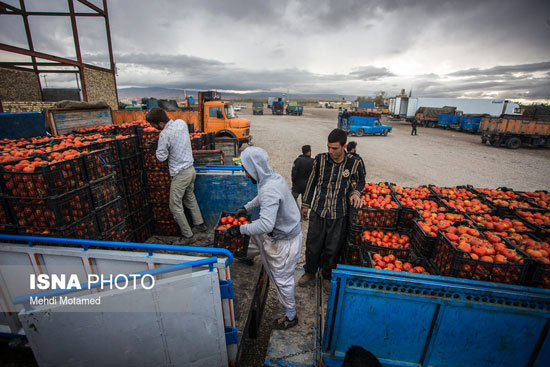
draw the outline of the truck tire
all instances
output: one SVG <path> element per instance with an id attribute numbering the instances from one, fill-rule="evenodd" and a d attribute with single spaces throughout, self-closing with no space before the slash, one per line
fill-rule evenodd
<path id="1" fill-rule="evenodd" d="M 510 149 L 517 149 L 521 147 L 522 142 L 520 138 L 516 137 L 510 137 L 506 142 L 506 147 Z"/>
<path id="2" fill-rule="evenodd" d="M 389 131 L 387 130 L 389 129 L 384 129 L 381 134 L 381 135 L 386 136 L 387 136 Z"/>
<path id="3" fill-rule="evenodd" d="M 364 130 L 362 129 L 358 129 L 356 132 L 356 136 L 360 137 L 364 135 Z"/>

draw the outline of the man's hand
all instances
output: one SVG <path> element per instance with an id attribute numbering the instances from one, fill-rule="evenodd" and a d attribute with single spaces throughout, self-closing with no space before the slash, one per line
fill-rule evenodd
<path id="1" fill-rule="evenodd" d="M 302 208 L 301 211 L 301 215 L 303 220 L 306 221 L 308 220 L 308 213 L 309 209 L 306 208 Z"/>
<path id="2" fill-rule="evenodd" d="M 227 233 L 226 233 L 229 238 L 233 238 L 240 237 L 241 235 L 240 229 L 240 225 L 232 225 L 227 231 Z"/>
<path id="3" fill-rule="evenodd" d="M 239 208 L 235 213 L 235 217 L 238 218 L 244 216 L 246 216 L 247 212 L 247 210 L 243 207 Z"/>
<path id="4" fill-rule="evenodd" d="M 357 209 L 358 209 L 362 206 L 363 202 L 358 194 L 354 193 L 350 198 L 350 202 L 353 207 Z"/>

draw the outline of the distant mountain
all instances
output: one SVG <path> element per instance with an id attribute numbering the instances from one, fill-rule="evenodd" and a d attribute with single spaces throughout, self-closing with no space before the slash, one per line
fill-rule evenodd
<path id="1" fill-rule="evenodd" d="M 127 88 L 119 88 L 118 91 L 119 98 L 135 98 L 152 97 L 162 99 L 175 99 L 179 100 L 184 98 L 185 94 L 197 97 L 197 91 L 193 90 L 175 89 L 156 87 L 141 88 L 135 87 L 131 87 Z M 320 100 L 335 101 L 344 99 L 349 100 L 355 100 L 356 96 L 348 95 L 329 94 L 321 93 L 317 94 L 314 93 L 310 94 L 290 94 L 289 99 L 312 100 Z M 281 97 L 285 92 L 268 92 L 238 93 L 234 93 L 222 92 L 222 98 L 235 100 L 242 99 L 250 99 L 259 98 L 266 99 L 269 97 Z"/>

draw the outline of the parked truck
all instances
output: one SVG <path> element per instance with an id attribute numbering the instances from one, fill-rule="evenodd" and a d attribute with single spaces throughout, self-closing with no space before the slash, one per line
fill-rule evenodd
<path id="1" fill-rule="evenodd" d="M 284 111 L 284 102 L 281 100 L 275 100 L 277 101 L 273 101 L 271 106 L 272 114 L 273 115 L 283 115 Z"/>
<path id="2" fill-rule="evenodd" d="M 420 124 L 427 127 L 433 127 L 437 126 L 439 119 L 439 115 L 455 115 L 456 107 L 448 106 L 439 108 L 425 107 L 420 107 L 417 111 L 414 118 Z"/>
<path id="3" fill-rule="evenodd" d="M 298 105 L 298 103 L 294 101 L 295 102 L 289 102 L 287 105 L 286 110 L 286 114 L 289 115 L 302 115 L 303 113 L 303 107 L 302 105 Z"/>
<path id="4" fill-rule="evenodd" d="M 523 146 L 546 147 L 550 147 L 550 121 L 538 121 L 521 118 L 507 117 L 505 118 L 482 118 L 479 129 L 482 134 L 481 141 L 484 145 L 487 141 L 490 145 L 498 147 L 505 146 L 510 149 L 517 149 Z"/>
<path id="5" fill-rule="evenodd" d="M 261 102 L 254 101 L 253 104 L 253 115 L 263 115 L 263 103 Z"/>
<path id="6" fill-rule="evenodd" d="M 410 121 L 414 120 L 415 115 L 419 108 L 426 107 L 440 108 L 446 106 L 451 106 L 459 110 L 464 114 L 487 114 L 494 117 L 499 117 L 503 115 L 521 115 L 521 110 L 519 104 L 505 99 L 479 99 L 457 98 L 426 98 L 422 97 L 416 98 L 412 98 L 402 97 L 400 102 L 401 104 L 400 115 Z"/>
<path id="7" fill-rule="evenodd" d="M 378 117 L 364 116 L 359 113 L 355 114 L 352 112 L 344 112 L 338 114 L 338 120 L 337 127 L 342 129 L 349 134 L 353 134 L 360 137 L 366 134 L 371 135 L 378 135 L 387 136 L 392 130 L 392 126 L 387 125 L 383 125 Z"/>

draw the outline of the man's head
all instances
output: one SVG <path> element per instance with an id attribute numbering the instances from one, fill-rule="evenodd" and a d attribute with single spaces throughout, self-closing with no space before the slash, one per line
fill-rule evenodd
<path id="1" fill-rule="evenodd" d="M 309 145 L 305 145 L 303 146 L 302 147 L 302 153 L 303 155 L 307 155 L 310 156 L 311 154 L 311 146 Z"/>
<path id="2" fill-rule="evenodd" d="M 347 149 L 348 153 L 355 153 L 356 151 L 357 143 L 354 141 L 349 141 L 351 142 L 347 143 Z"/>
<path id="3" fill-rule="evenodd" d="M 268 156 L 267 152 L 263 149 L 258 147 L 247 147 L 241 154 L 241 158 L 242 166 L 246 174 L 252 181 L 255 184 L 259 183 L 261 185 L 267 177 L 273 174 L 275 172 L 268 166 Z"/>
<path id="4" fill-rule="evenodd" d="M 351 346 L 347 351 L 345 355 L 342 367 L 380 367 L 381 365 L 380 361 L 370 352 L 359 346 Z"/>
<path id="5" fill-rule="evenodd" d="M 329 154 L 332 160 L 339 162 L 343 160 L 345 155 L 345 151 L 347 139 L 347 135 L 345 131 L 341 129 L 335 129 L 328 135 L 328 143 L 327 145 Z"/>
<path id="6" fill-rule="evenodd" d="M 169 117 L 163 109 L 158 107 L 153 107 L 146 115 L 146 121 L 150 123 L 151 125 L 159 130 L 162 130 L 168 121 L 170 121 Z"/>

